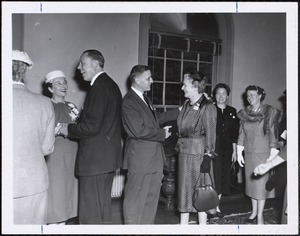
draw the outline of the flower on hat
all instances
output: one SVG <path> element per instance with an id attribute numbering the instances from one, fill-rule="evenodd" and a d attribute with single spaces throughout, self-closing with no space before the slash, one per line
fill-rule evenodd
<path id="1" fill-rule="evenodd" d="M 28 64 L 28 69 L 31 69 L 33 64 L 32 60 L 30 58 L 27 54 L 26 52 L 21 51 L 17 50 L 13 50 L 12 53 L 12 60 L 20 61 L 24 62 Z"/>

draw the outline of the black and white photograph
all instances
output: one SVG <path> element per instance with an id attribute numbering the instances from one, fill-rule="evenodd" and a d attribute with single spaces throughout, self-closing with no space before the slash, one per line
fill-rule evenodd
<path id="1" fill-rule="evenodd" d="M 240 234 L 299 235 L 298 92 L 298 2 L 192 2 L 186 1 L 164 2 L 13 2 L 3 1 L 2 6 L 2 87 L 2 234 L 127 234 L 131 235 L 156 234 L 226 235 Z"/>

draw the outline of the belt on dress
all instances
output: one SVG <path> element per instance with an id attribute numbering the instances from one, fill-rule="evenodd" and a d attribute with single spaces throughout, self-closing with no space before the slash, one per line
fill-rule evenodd
<path id="1" fill-rule="evenodd" d="M 205 137 L 203 136 L 199 138 L 179 138 L 175 147 L 175 150 L 179 152 L 188 154 L 197 155 L 202 154 L 204 153 Z"/>

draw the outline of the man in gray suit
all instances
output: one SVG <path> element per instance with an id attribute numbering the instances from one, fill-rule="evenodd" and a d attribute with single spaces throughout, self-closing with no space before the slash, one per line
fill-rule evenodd
<path id="1" fill-rule="evenodd" d="M 170 125 L 160 129 L 159 125 L 171 120 L 176 120 L 179 112 L 178 108 L 164 113 L 157 113 L 153 108 L 152 103 L 144 93 L 145 91 L 149 91 L 153 82 L 149 66 L 137 65 L 132 68 L 130 75 L 132 86 L 123 99 L 122 112 L 123 125 L 127 135 L 125 147 L 125 152 L 123 168 L 128 169 L 127 180 L 125 187 L 125 194 L 123 206 L 123 211 L 125 224 L 153 224 L 155 219 L 159 197 L 165 158 L 163 143 L 171 134 L 169 131 Z"/>
<path id="2" fill-rule="evenodd" d="M 24 81 L 26 70 L 31 67 L 33 63 L 27 54 L 18 50 L 14 50 L 12 54 L 13 96 L 13 208 L 14 224 L 44 224 L 46 216 L 47 204 L 48 172 L 44 157 L 54 150 L 55 132 L 55 117 L 53 107 L 49 98 L 32 92 L 25 86 Z"/>

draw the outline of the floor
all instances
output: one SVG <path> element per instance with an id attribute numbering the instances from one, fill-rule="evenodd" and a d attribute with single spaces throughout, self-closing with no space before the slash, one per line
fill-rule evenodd
<path id="1" fill-rule="evenodd" d="M 251 204 L 250 200 L 244 193 L 243 186 L 238 186 L 235 188 L 233 188 L 230 195 L 222 197 L 220 203 L 220 209 L 224 215 L 223 219 L 213 218 L 206 223 L 210 224 L 246 224 L 244 220 L 248 217 L 251 211 Z M 163 194 L 161 194 L 156 217 L 155 224 L 179 224 L 180 215 L 175 206 L 172 210 L 167 210 L 166 200 Z M 279 224 L 280 221 L 279 216 L 281 201 L 277 198 L 272 199 L 267 199 L 264 212 L 265 224 Z M 112 216 L 113 224 L 119 225 L 123 225 L 122 208 L 122 204 L 123 200 L 121 196 L 120 198 L 112 198 Z M 197 224 L 197 214 L 191 214 L 189 224 Z M 77 218 L 73 218 L 68 221 L 67 224 L 77 224 Z"/>

